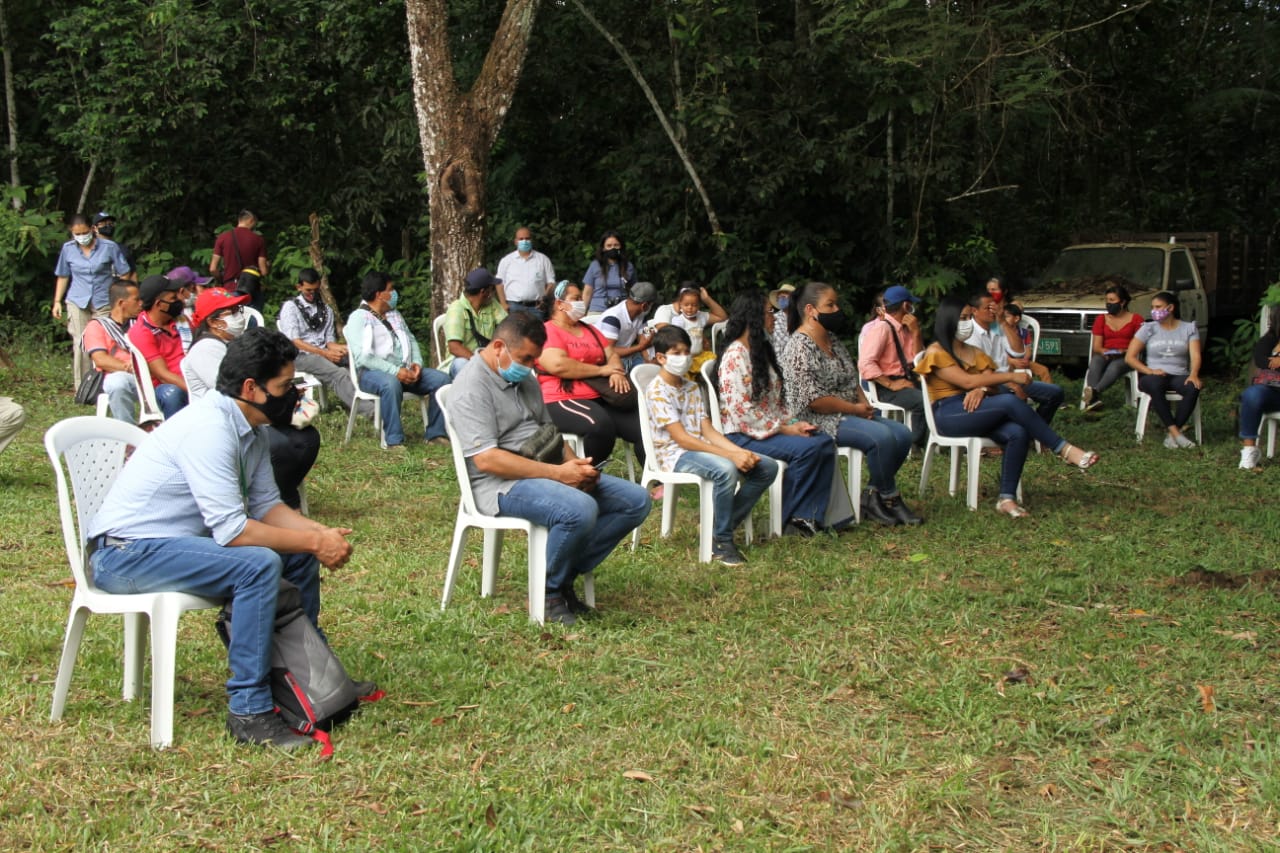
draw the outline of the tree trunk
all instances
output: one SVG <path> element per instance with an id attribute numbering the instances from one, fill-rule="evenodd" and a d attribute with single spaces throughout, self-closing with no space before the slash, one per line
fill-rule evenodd
<path id="1" fill-rule="evenodd" d="M 482 263 L 485 219 L 485 195 L 490 151 L 505 117 L 521 73 L 540 0 L 508 0 L 478 78 L 465 94 L 458 89 L 449 45 L 446 0 L 407 0 L 406 7 L 413 90 L 430 203 L 432 313 L 438 316 L 461 289 L 466 273 Z"/>
<path id="2" fill-rule="evenodd" d="M 3 71 L 7 128 L 8 132 L 7 153 L 9 161 L 10 184 L 15 190 L 21 185 L 19 172 L 18 149 L 17 111 L 12 62 L 12 51 L 7 19 L 7 10 L 4 0 L 0 1 L 0 47 L 3 51 Z M 21 211 L 24 203 L 15 194 L 12 200 L 13 209 Z"/>
<path id="3" fill-rule="evenodd" d="M 309 216 L 310 232 L 309 254 L 311 265 L 320 275 L 320 293 L 323 300 L 334 314 L 335 329 L 339 330 L 344 326 L 343 315 L 338 306 L 330 288 L 328 275 L 324 263 L 324 254 L 320 239 L 320 216 L 313 211 Z"/>

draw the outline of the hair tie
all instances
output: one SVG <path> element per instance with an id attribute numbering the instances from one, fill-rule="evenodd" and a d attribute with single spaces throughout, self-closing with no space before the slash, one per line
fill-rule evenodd
<path id="1" fill-rule="evenodd" d="M 563 299 L 564 294 L 571 283 L 568 279 L 559 282 L 554 291 L 554 295 L 556 299 Z"/>

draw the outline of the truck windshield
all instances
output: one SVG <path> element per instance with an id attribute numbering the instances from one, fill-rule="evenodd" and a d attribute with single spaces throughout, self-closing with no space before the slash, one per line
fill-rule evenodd
<path id="1" fill-rule="evenodd" d="M 1076 248 L 1064 250 L 1045 271 L 1034 290 L 1056 292 L 1095 292 L 1101 295 L 1110 283 L 1122 284 L 1132 292 L 1159 289 L 1163 282 L 1164 250 L 1153 248 L 1108 246 L 1092 248 Z"/>

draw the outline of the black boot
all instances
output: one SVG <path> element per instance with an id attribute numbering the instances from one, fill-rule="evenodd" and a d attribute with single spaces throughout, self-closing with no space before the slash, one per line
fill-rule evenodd
<path id="1" fill-rule="evenodd" d="M 873 491 L 868 491 L 862 507 L 864 520 L 873 520 L 884 526 L 895 526 L 902 523 L 896 515 L 887 508 L 879 494 Z"/>
<path id="2" fill-rule="evenodd" d="M 910 510 L 900 496 L 890 498 L 879 497 L 880 502 L 887 513 L 895 517 L 900 523 L 911 526 L 916 526 L 922 524 L 924 519 Z"/>

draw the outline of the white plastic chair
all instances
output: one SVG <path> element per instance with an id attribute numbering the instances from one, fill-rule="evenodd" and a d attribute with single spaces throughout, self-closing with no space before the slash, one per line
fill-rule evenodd
<path id="1" fill-rule="evenodd" d="M 265 320 L 261 312 L 257 309 L 247 304 L 242 306 L 247 319 L 247 327 L 253 327 L 256 323 L 256 327 L 265 328 Z"/>
<path id="2" fill-rule="evenodd" d="M 770 535 L 776 537 L 782 536 L 786 519 L 783 518 L 783 482 L 787 466 L 784 460 L 774 459 L 778 468 L 778 472 L 768 491 L 769 509 Z M 722 419 L 718 397 L 718 391 L 713 382 L 713 371 L 718 359 L 711 359 L 703 364 L 700 370 L 703 383 L 703 389 L 709 417 L 715 429 L 723 434 Z M 753 531 L 749 525 L 745 528 L 747 544 L 750 544 Z"/>
<path id="3" fill-rule="evenodd" d="M 1033 336 L 1029 358 L 1033 362 L 1037 359 L 1039 346 L 1041 335 L 1041 328 L 1037 319 L 1029 314 L 1023 313 L 1021 320 L 1031 328 Z"/>
<path id="4" fill-rule="evenodd" d="M 132 356 L 134 376 L 139 392 L 138 397 L 140 406 L 138 425 L 163 422 L 165 418 L 158 404 L 155 392 L 155 388 L 147 361 L 130 338 L 128 342 Z"/>
<path id="5" fill-rule="evenodd" d="M 52 426 L 45 435 L 45 447 L 55 472 L 57 497 L 65 548 L 75 585 L 52 702 L 51 722 L 62 719 L 76 658 L 89 613 L 118 614 L 124 617 L 124 670 L 123 697 L 127 702 L 135 698 L 141 685 L 145 650 L 142 615 L 149 620 L 152 655 L 151 716 L 151 745 L 161 749 L 172 742 L 177 633 L 179 618 L 186 611 L 220 607 L 220 601 L 178 592 L 111 594 L 97 590 L 86 568 L 87 555 L 84 535 L 124 462 L 126 447 L 139 445 L 148 438 L 143 430 L 118 420 L 91 416 L 66 419 Z"/>
<path id="6" fill-rule="evenodd" d="M 699 489 L 699 549 L 699 562 L 708 563 L 712 560 L 714 525 L 714 483 L 692 473 L 669 472 L 658 469 L 646 393 L 649 385 L 657 376 L 660 366 L 642 363 L 631 370 L 631 381 L 637 390 L 638 410 L 642 441 L 646 454 L 645 465 L 640 474 L 640 486 L 648 488 L 650 483 L 661 483 L 664 488 L 661 534 L 665 539 L 672 531 L 679 485 L 693 485 Z M 633 535 L 632 549 L 637 548 L 638 531 Z"/>
<path id="7" fill-rule="evenodd" d="M 444 328 L 446 317 L 445 313 L 435 317 L 432 323 L 433 337 L 437 351 L 437 369 L 443 369 L 443 364 L 444 360 L 449 354 Z"/>
<path id="8" fill-rule="evenodd" d="M 463 450 L 463 445 L 456 433 L 449 412 L 449 403 L 453 390 L 449 385 L 436 391 L 436 403 L 442 410 L 453 457 L 460 495 L 459 506 L 441 601 L 442 611 L 448 606 L 461 564 L 467 529 L 478 528 L 484 532 L 481 595 L 488 598 L 494 594 L 497 570 L 500 560 L 504 530 L 523 530 L 528 536 L 528 605 L 530 620 L 543 625 L 545 618 L 546 555 L 548 528 L 514 516 L 491 516 L 480 513 L 476 507 Z M 594 579 L 591 573 L 584 576 L 584 602 L 592 607 L 595 603 Z"/>
<path id="9" fill-rule="evenodd" d="M 861 380 L 861 385 L 869 403 L 878 411 L 887 418 L 897 420 L 909 428 L 913 425 L 913 414 L 903 407 L 887 402 L 879 400 L 877 382 L 866 380 Z"/>
<path id="10" fill-rule="evenodd" d="M 711 328 L 710 341 L 711 352 L 715 353 L 719 353 L 719 342 L 727 327 L 728 321 L 724 320 L 713 324 Z"/>
<path id="11" fill-rule="evenodd" d="M 925 376 L 921 375 L 919 379 L 924 399 L 924 410 L 929 434 L 922 462 L 920 486 L 920 498 L 924 497 L 935 453 L 944 448 L 950 448 L 949 494 L 954 496 L 958 488 L 960 456 L 961 449 L 967 452 L 967 481 L 966 498 L 968 507 L 976 512 L 978 503 L 979 481 L 981 455 L 983 448 L 999 448 L 998 444 L 990 439 L 974 436 L 953 437 L 940 434 L 936 427 L 932 405 Z M 1017 488 L 1017 500 L 1022 501 L 1022 489 L 1020 481 Z"/>
<path id="12" fill-rule="evenodd" d="M 327 400 L 324 386 L 316 376 L 307 372 L 295 369 L 295 377 L 303 380 L 305 387 L 313 390 L 314 398 L 322 412 L 327 408 Z M 285 332 L 280 325 L 280 318 L 277 317 L 276 327 L 277 331 Z M 244 310 L 251 310 L 246 305 Z"/>
<path id="13" fill-rule="evenodd" d="M 1137 418 L 1135 428 L 1136 441 L 1141 443 L 1144 439 L 1146 424 L 1152 400 L 1151 396 L 1139 388 L 1137 371 L 1130 371 L 1128 377 L 1130 393 L 1137 402 Z M 1198 398 L 1192 415 L 1195 438 L 1198 445 L 1202 443 L 1202 427 L 1201 404 Z M 1169 390 L 1166 394 L 1166 400 L 1173 402 L 1181 401 L 1183 396 Z"/>
<path id="14" fill-rule="evenodd" d="M 349 357 L 348 366 L 354 391 L 354 397 L 350 408 L 347 426 L 343 444 L 349 443 L 351 437 L 361 401 L 370 401 L 373 405 L 373 426 L 379 436 L 381 448 L 385 450 L 387 446 L 380 410 L 380 395 L 362 390 L 359 385 L 358 374 L 354 357 Z M 422 420 L 425 425 L 428 421 L 429 414 L 427 397 L 404 391 L 405 396 L 418 398 L 420 404 Z"/>

